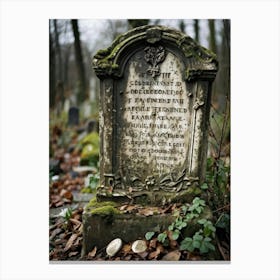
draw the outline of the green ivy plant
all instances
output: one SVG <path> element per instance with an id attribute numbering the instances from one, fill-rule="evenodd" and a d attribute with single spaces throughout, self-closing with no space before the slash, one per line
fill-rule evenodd
<path id="1" fill-rule="evenodd" d="M 198 250 L 202 254 L 207 253 L 212 250 L 213 251 L 216 249 L 212 242 L 215 237 L 216 228 L 209 219 L 200 219 L 195 222 L 200 225 L 200 229 L 191 236 L 184 237 L 183 233 L 183 229 L 187 227 L 190 222 L 194 223 L 194 220 L 199 218 L 200 214 L 203 212 L 205 205 L 206 207 L 205 201 L 198 197 L 195 197 L 190 205 L 186 204 L 180 207 L 179 211 L 175 211 L 173 215 L 177 217 L 174 222 L 169 225 L 168 229 L 171 233 L 172 240 L 178 240 L 180 245 L 180 250 L 187 250 L 191 252 Z M 167 231 L 165 231 L 157 235 L 157 240 L 165 246 L 169 245 L 169 241 Z M 145 236 L 148 241 L 156 234 L 153 232 L 147 232 Z"/>

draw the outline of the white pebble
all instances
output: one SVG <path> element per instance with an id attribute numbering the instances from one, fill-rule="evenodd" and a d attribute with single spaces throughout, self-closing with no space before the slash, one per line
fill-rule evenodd
<path id="1" fill-rule="evenodd" d="M 146 251 L 147 247 L 146 242 L 143 240 L 135 240 L 137 241 L 133 242 L 132 247 L 132 251 L 135 253 L 141 253 L 145 251 Z"/>
<path id="2" fill-rule="evenodd" d="M 113 256 L 121 249 L 122 245 L 122 240 L 119 238 L 112 240 L 108 245 L 106 249 L 106 253 L 110 256 Z"/>

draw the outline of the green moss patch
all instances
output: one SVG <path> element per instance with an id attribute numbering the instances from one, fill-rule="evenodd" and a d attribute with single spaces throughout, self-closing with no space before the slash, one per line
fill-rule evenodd
<path id="1" fill-rule="evenodd" d="M 108 216 L 116 214 L 120 214 L 120 212 L 117 208 L 118 204 L 114 202 L 110 201 L 108 201 L 98 202 L 95 196 L 86 206 L 85 211 L 91 214 L 95 215 Z"/>

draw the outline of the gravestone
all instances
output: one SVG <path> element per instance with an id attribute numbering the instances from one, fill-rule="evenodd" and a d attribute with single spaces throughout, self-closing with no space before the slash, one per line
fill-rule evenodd
<path id="1" fill-rule="evenodd" d="M 200 184 L 204 181 L 206 165 L 208 127 L 211 93 L 211 85 L 216 75 L 218 64 L 214 54 L 196 43 L 192 38 L 176 30 L 160 26 L 144 26 L 134 29 L 118 37 L 108 49 L 99 51 L 94 57 L 93 67 L 100 82 L 100 116 L 99 123 L 100 145 L 100 182 L 95 199 L 88 204 L 83 213 L 83 256 L 95 247 L 102 248 L 115 238 L 120 238 L 127 243 L 144 237 L 146 232 L 163 232 L 175 219 L 172 214 L 166 213 L 147 215 L 122 212 L 122 203 L 139 204 L 146 209 L 176 202 L 191 202 L 193 198 L 201 193 Z M 211 219 L 212 212 L 208 210 L 202 213 L 206 219 Z M 188 230 L 196 231 L 194 227 L 188 225 Z"/>
<path id="2" fill-rule="evenodd" d="M 70 107 L 70 108 L 68 112 L 68 125 L 71 126 L 78 125 L 79 123 L 79 108 L 77 107 Z"/>
<path id="3" fill-rule="evenodd" d="M 94 120 L 89 120 L 87 124 L 87 132 L 88 134 L 92 132 L 97 130 L 96 128 L 97 122 Z"/>
<path id="4" fill-rule="evenodd" d="M 100 174 L 101 186 L 98 191 L 98 199 L 129 199 L 145 201 L 151 204 L 159 204 L 179 200 L 190 200 L 195 192 L 199 192 L 198 186 L 204 180 L 207 149 L 208 121 L 210 108 L 211 86 L 217 71 L 217 62 L 214 54 L 201 46 L 188 36 L 176 30 L 158 26 L 144 26 L 130 31 L 116 40 L 108 49 L 99 51 L 94 57 L 93 66 L 98 77 L 101 81 L 100 102 L 100 135 L 101 141 Z"/>

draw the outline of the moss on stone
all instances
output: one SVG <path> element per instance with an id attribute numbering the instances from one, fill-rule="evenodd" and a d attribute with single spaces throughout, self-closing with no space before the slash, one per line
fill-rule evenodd
<path id="1" fill-rule="evenodd" d="M 97 207 L 99 208 L 94 208 L 91 210 L 90 211 L 91 214 L 94 215 L 108 216 L 109 215 L 120 214 L 120 211 L 116 208 L 110 205 L 106 205 L 108 206 Z"/>
<path id="2" fill-rule="evenodd" d="M 194 59 L 199 61 L 203 64 L 204 63 L 212 63 L 218 65 L 215 54 L 211 51 L 201 46 L 190 37 L 183 33 L 177 30 L 162 26 L 155 26 L 147 25 L 145 26 L 138 27 L 118 36 L 113 42 L 111 46 L 106 49 L 99 50 L 94 57 L 93 66 L 97 73 L 101 75 L 110 75 L 115 74 L 119 75 L 118 71 L 119 67 L 118 63 L 115 59 L 118 55 L 123 47 L 131 41 L 151 40 L 147 38 L 147 34 L 152 32 L 158 31 L 161 35 L 155 41 L 164 40 L 174 42 L 182 51 L 184 55 L 187 59 Z M 201 64 L 202 70 L 204 70 L 204 68 Z"/>
<path id="3" fill-rule="evenodd" d="M 111 215 L 118 214 L 122 213 L 117 209 L 118 204 L 112 201 L 106 201 L 98 202 L 96 198 L 97 197 L 95 197 L 90 200 L 90 202 L 86 205 L 85 210 L 85 211 L 90 213 L 94 215 L 110 216 Z"/>

